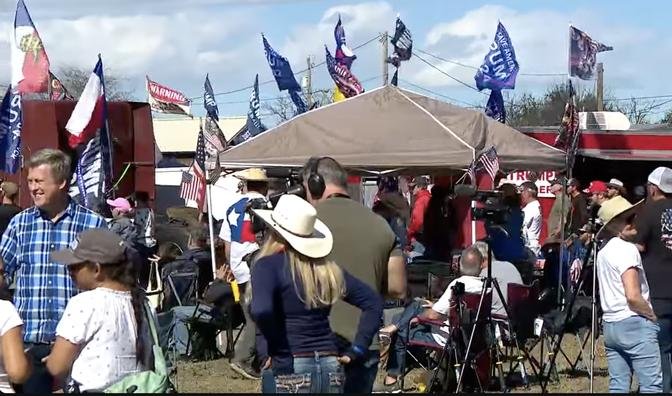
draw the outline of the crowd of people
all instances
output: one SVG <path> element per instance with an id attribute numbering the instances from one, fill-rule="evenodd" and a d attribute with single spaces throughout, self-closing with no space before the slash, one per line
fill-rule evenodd
<path id="1" fill-rule="evenodd" d="M 210 241 L 208 231 L 200 222 L 189 227 L 187 244 L 183 248 L 173 241 L 157 241 L 154 231 L 156 223 L 147 192 L 111 200 L 97 213 L 81 206 L 68 195 L 71 159 L 59 150 L 45 149 L 35 153 L 26 164 L 32 206 L 23 210 L 16 205 L 17 185 L 7 181 L 0 183 L 0 214 L 3 299 L 0 303 L 0 392 L 49 393 L 56 388 L 71 392 L 104 391 L 128 375 L 152 368 L 152 347 L 146 305 L 155 269 L 162 284 L 173 273 L 196 273 L 195 301 L 183 301 L 166 287 L 157 310 L 169 314 L 171 336 L 182 343 L 177 352 L 188 355 L 189 332 L 175 324 L 192 316 L 193 307 L 218 283 L 226 285 L 239 304 L 246 325 L 230 359 L 231 368 L 246 379 L 261 380 L 262 392 L 370 393 L 400 390 L 408 339 L 440 347 L 445 346 L 456 284 L 463 284 L 466 293 L 480 293 L 490 271 L 503 295 L 492 293 L 492 316 L 506 319 L 507 285 L 531 283 L 536 260 L 548 257 L 550 244 L 566 250 L 566 272 L 590 243 L 598 240 L 597 271 L 611 392 L 628 392 L 633 369 L 642 392 L 671 391 L 672 295 L 666 285 L 672 253 L 672 169 L 660 167 L 647 177 L 647 202 L 630 202 L 625 185 L 617 179 L 592 181 L 583 191 L 577 179 L 551 181 L 551 192 L 557 196 L 547 220 L 547 239 L 541 240 L 543 220 L 536 184 L 500 184 L 501 202 L 507 214 L 505 223 L 486 223 L 487 238 L 461 250 L 457 277 L 446 287 L 438 300 L 410 298 L 406 270 L 418 258 L 450 263 L 455 220 L 452 190 L 425 177 L 381 177 L 372 209 L 350 198 L 347 171 L 330 157 L 310 158 L 299 174 L 305 196 L 283 195 L 272 205 L 268 198 L 274 183 L 263 169 L 255 168 L 235 172 L 241 190 L 218 225 L 216 241 Z M 383 348 L 390 347 L 384 380 L 375 386 Z M 213 274 L 209 243 L 217 244 L 217 272 Z M 441 328 L 414 325 L 424 319 L 444 322 Z M 396 315 L 385 315 L 390 301 L 396 301 Z"/>

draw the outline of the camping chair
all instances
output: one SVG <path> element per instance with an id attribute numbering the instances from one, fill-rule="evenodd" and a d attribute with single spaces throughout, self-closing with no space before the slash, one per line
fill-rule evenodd
<path id="1" fill-rule="evenodd" d="M 539 282 L 537 279 L 532 285 L 508 284 L 507 289 L 507 303 L 510 315 L 508 318 L 497 315 L 492 315 L 500 328 L 497 346 L 501 351 L 501 355 L 508 363 L 508 370 L 505 377 L 510 379 L 516 370 L 520 370 L 521 380 L 525 387 L 529 387 L 529 379 L 524 361 L 529 361 L 534 375 L 538 377 L 537 368 L 541 368 L 537 361 L 533 361 L 529 351 L 526 347 L 527 341 L 534 338 L 534 321 L 538 314 L 537 301 L 539 292 L 538 287 Z M 509 325 L 513 326 L 513 329 L 509 329 Z M 512 338 L 514 333 L 517 338 Z"/>

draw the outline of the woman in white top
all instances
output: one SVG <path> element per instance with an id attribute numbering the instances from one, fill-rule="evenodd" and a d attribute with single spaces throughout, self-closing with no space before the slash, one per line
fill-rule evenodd
<path id="1" fill-rule="evenodd" d="M 15 307 L 10 301 L 0 300 L 0 393 L 15 393 L 10 383 L 17 384 L 21 384 L 25 382 L 31 373 L 32 369 L 31 365 L 24 352 L 23 335 L 22 333 L 23 323 Z"/>
<path id="2" fill-rule="evenodd" d="M 73 390 L 93 392 L 102 391 L 125 376 L 143 370 L 141 358 L 148 348 L 139 341 L 138 329 L 142 328 L 144 298 L 137 284 L 135 273 L 127 258 L 123 240 L 109 230 L 100 228 L 87 230 L 81 233 L 76 247 L 51 253 L 53 260 L 66 265 L 78 288 L 85 291 L 72 298 L 68 303 L 56 330 L 56 340 L 51 353 L 46 359 L 46 367 L 54 377 L 70 377 L 69 386 Z"/>

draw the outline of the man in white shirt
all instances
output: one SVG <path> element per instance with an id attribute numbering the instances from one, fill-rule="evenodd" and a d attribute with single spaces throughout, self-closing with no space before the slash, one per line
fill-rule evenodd
<path id="1" fill-rule="evenodd" d="M 225 244 L 225 251 L 229 266 L 239 287 L 242 307 L 246 318 L 246 325 L 240 339 L 235 346 L 234 357 L 231 361 L 231 368 L 238 373 L 248 379 L 259 379 L 258 371 L 252 367 L 255 351 L 255 326 L 248 312 L 249 299 L 246 295 L 245 291 L 250 279 L 250 270 L 247 260 L 259 247 L 252 219 L 247 209 L 252 200 L 257 200 L 261 204 L 266 203 L 269 179 L 265 170 L 258 168 L 251 168 L 236 173 L 235 176 L 243 181 L 243 194 L 227 210 L 220 232 L 219 237 Z"/>
<path id="2" fill-rule="evenodd" d="M 387 374 L 379 391 L 397 390 L 406 354 L 406 340 L 412 340 L 432 345 L 445 346 L 446 342 L 445 334 L 449 331 L 448 315 L 450 307 L 454 305 L 453 296 L 453 290 L 457 283 L 463 283 L 465 293 L 481 293 L 483 286 L 483 282 L 479 275 L 483 258 L 478 249 L 472 246 L 463 251 L 460 262 L 460 270 L 461 276 L 451 282 L 439 300 L 433 304 L 427 301 L 416 301 L 409 305 L 394 324 L 381 329 L 381 333 L 390 336 L 396 332 L 396 340 L 392 346 L 387 367 Z M 418 322 L 418 317 L 433 320 L 445 320 L 446 325 L 439 329 L 435 326 L 412 326 Z"/>
<path id="3" fill-rule="evenodd" d="M 605 347 L 607 354 L 610 380 L 609 389 L 611 393 L 629 393 L 632 371 L 636 373 L 639 383 L 639 391 L 643 393 L 660 393 L 663 389 L 662 383 L 663 379 L 658 339 L 659 326 L 650 301 L 649 288 L 639 252 L 636 245 L 631 242 L 637 234 L 634 224 L 634 220 L 642 204 L 631 207 L 613 217 L 598 234 L 598 238 L 604 240 L 611 238 L 597 254 L 597 272 L 601 305 L 603 312 Z"/>
<path id="4" fill-rule="evenodd" d="M 517 268 L 512 263 L 505 261 L 498 261 L 492 257 L 492 268 L 491 272 L 492 278 L 496 280 L 502 293 L 504 300 L 508 303 L 508 298 L 507 293 L 509 284 L 517 284 L 522 285 L 523 283 L 521 275 Z M 486 242 L 478 241 L 472 246 L 478 249 L 483 257 L 480 276 L 484 278 L 488 276 L 488 246 Z M 497 292 L 493 290 L 492 295 L 492 314 L 507 317 L 506 310 Z"/>
<path id="5" fill-rule="evenodd" d="M 520 190 L 524 216 L 523 225 L 523 234 L 526 246 L 528 248 L 538 257 L 540 254 L 541 247 L 539 242 L 542 225 L 542 217 L 540 204 L 537 198 L 538 192 L 537 186 L 532 182 L 527 181 L 521 184 Z"/>

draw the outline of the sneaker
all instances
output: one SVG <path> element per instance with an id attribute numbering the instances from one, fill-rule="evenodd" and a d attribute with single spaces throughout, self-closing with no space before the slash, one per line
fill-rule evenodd
<path id="1" fill-rule="evenodd" d="M 253 380 L 258 380 L 261 378 L 261 374 L 257 371 L 253 369 L 250 365 L 239 363 L 231 362 L 230 365 L 231 369 L 237 373 L 245 378 Z"/>
<path id="2" fill-rule="evenodd" d="M 402 392 L 401 385 L 401 381 L 399 380 L 391 384 L 385 384 L 383 378 L 383 382 L 375 385 L 372 391 L 372 393 L 400 393 Z"/>

